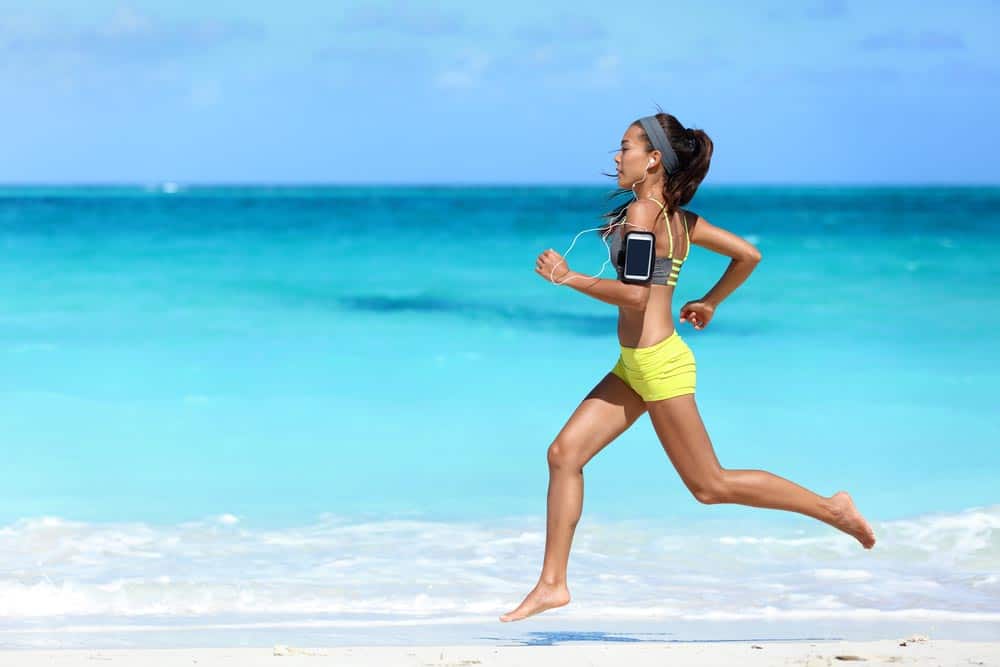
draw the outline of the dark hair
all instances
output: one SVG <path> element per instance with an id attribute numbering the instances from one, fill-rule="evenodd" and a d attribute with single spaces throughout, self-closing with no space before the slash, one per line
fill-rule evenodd
<path id="1" fill-rule="evenodd" d="M 667 214 L 691 201 L 698 187 L 707 174 L 714 147 L 712 140 L 702 129 L 685 128 L 673 115 L 666 113 L 658 106 L 659 112 L 654 116 L 665 132 L 679 160 L 679 169 L 672 174 L 666 174 L 664 166 L 665 181 L 662 195 Z M 607 231 L 609 225 L 617 221 L 635 197 L 632 189 L 618 188 L 607 198 L 612 199 L 626 193 L 633 195 L 628 200 L 601 216 L 607 222 L 601 230 L 602 234 Z M 656 150 L 643 130 L 647 151 Z M 630 125 L 641 128 L 641 123 L 637 120 Z M 602 174 L 616 179 L 618 174 Z"/>

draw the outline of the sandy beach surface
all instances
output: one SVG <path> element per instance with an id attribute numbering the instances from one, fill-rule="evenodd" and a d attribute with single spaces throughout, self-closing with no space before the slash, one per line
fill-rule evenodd
<path id="1" fill-rule="evenodd" d="M 15 667 L 66 666 L 92 667 L 103 663 L 157 667 L 197 665 L 201 667 L 299 664 L 322 665 L 452 667 L 479 665 L 596 665 L 728 667 L 732 666 L 797 665 L 812 667 L 866 662 L 876 664 L 889 663 L 923 665 L 1000 665 L 1000 642 L 980 642 L 916 639 L 907 640 L 802 642 L 715 642 L 627 644 L 597 643 L 551 646 L 400 646 L 316 648 L 280 645 L 264 648 L 111 649 L 24 650 L 0 652 L 0 665 Z"/>

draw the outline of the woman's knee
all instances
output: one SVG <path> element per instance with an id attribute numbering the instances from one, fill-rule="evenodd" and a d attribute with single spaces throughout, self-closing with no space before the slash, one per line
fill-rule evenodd
<path id="1" fill-rule="evenodd" d="M 708 488 L 702 487 L 692 488 L 691 491 L 694 497 L 699 503 L 709 505 L 717 504 L 721 502 L 720 495 Z"/>
<path id="2" fill-rule="evenodd" d="M 724 503 L 728 501 L 728 492 L 725 480 L 721 470 L 717 473 L 698 480 L 686 480 L 686 485 L 694 497 L 700 503 L 709 505 L 714 504 Z"/>
<path id="3" fill-rule="evenodd" d="M 562 440 L 557 439 L 550 444 L 547 453 L 548 467 L 563 470 L 582 470 L 583 464 L 580 460 L 577 448 L 572 447 Z"/>

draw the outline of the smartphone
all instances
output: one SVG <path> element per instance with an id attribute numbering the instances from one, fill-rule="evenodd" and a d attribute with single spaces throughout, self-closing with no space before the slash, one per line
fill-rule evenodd
<path id="1" fill-rule="evenodd" d="M 624 249 L 624 269 L 622 275 L 622 282 L 631 283 L 642 283 L 651 281 L 655 257 L 655 237 L 653 233 L 644 231 L 630 231 L 625 234 Z"/>

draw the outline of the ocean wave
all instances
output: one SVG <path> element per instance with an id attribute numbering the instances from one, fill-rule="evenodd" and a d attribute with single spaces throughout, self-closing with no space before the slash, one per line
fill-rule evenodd
<path id="1" fill-rule="evenodd" d="M 228 513 L 174 525 L 81 522 L 54 517 L 24 518 L 0 528 L 0 554 L 6 566 L 0 578 L 0 617 L 12 621 L 55 616 L 78 619 L 170 617 L 192 622 L 222 615 L 253 615 L 260 622 L 301 622 L 304 615 L 327 616 L 331 622 L 367 619 L 389 621 L 477 618 L 505 612 L 533 585 L 545 540 L 539 518 L 513 518 L 491 523 L 401 520 L 365 521 L 325 514 L 309 525 L 255 529 L 244 519 Z M 782 618 L 864 618 L 876 613 L 892 618 L 999 621 L 1000 505 L 873 524 L 880 542 L 866 552 L 852 538 L 818 524 L 802 536 L 777 527 L 773 536 L 727 534 L 716 527 L 698 531 L 653 521 L 621 523 L 589 521 L 577 529 L 570 567 L 574 604 L 565 611 L 570 617 L 715 619 Z"/>

